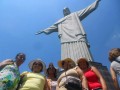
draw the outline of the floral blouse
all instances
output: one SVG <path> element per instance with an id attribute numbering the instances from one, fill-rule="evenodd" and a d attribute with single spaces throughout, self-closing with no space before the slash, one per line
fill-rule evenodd
<path id="1" fill-rule="evenodd" d="M 11 65 L 7 65 L 2 69 L 0 71 L 0 90 L 15 90 L 17 87 L 18 83 L 20 80 L 20 73 L 18 67 L 17 68 L 16 63 L 15 63 Z"/>

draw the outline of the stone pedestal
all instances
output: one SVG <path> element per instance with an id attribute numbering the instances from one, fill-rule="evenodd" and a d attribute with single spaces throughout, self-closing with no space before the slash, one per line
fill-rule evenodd
<path id="1" fill-rule="evenodd" d="M 89 63 L 94 66 L 99 70 L 106 82 L 108 89 L 109 90 L 115 90 L 113 83 L 113 81 L 111 77 L 110 73 L 106 66 L 103 66 L 101 63 L 95 62 L 94 63 L 93 61 Z"/>

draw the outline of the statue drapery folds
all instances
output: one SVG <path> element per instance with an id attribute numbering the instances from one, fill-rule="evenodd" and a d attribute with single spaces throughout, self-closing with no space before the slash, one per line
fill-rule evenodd
<path id="1" fill-rule="evenodd" d="M 85 31 L 82 25 L 81 21 L 85 18 L 93 11 L 96 9 L 100 0 L 96 0 L 96 1 L 84 9 L 71 13 L 70 12 L 69 8 L 64 8 L 63 11 L 64 16 L 63 18 L 59 20 L 51 26 L 41 31 L 39 31 L 35 34 L 37 35 L 42 33 L 49 34 L 54 32 L 58 32 L 58 37 L 60 38 L 61 42 L 61 59 L 68 58 L 68 57 L 71 58 L 76 61 L 77 59 L 81 57 L 85 57 L 88 58 L 89 61 L 92 61 L 93 59 L 90 53 L 89 48 L 89 44 L 87 40 Z"/>

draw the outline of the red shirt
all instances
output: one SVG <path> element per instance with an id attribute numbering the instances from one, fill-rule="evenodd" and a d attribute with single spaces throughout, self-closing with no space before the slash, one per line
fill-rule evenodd
<path id="1" fill-rule="evenodd" d="M 102 88 L 102 86 L 99 81 L 99 79 L 96 74 L 95 74 L 93 70 L 92 71 L 90 67 L 85 73 L 84 71 L 84 74 L 88 82 L 88 84 L 89 90 L 91 90 L 97 88 Z"/>

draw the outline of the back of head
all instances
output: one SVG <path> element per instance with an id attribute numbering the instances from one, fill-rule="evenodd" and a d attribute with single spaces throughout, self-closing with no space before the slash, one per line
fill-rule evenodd
<path id="1" fill-rule="evenodd" d="M 119 55 L 120 57 L 120 48 L 114 48 L 110 50 L 109 53 L 109 58 L 110 62 L 114 61 Z"/>

